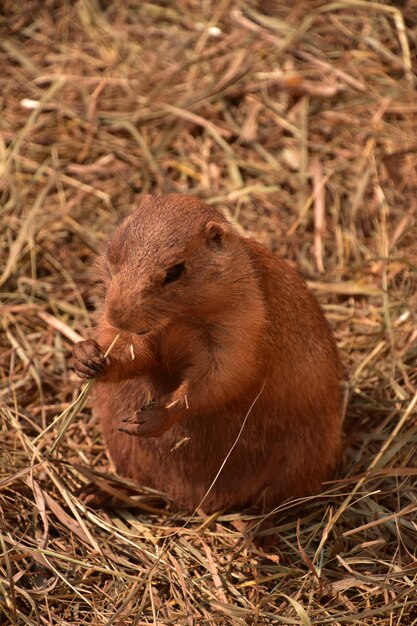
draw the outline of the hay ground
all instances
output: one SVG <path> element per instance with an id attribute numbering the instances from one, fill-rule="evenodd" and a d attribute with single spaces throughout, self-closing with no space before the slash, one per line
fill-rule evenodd
<path id="1" fill-rule="evenodd" d="M 0 182 L 1 204 L 0 255 L 1 322 L 0 327 L 1 428 L 0 433 L 0 624 L 26 625 L 259 624 L 349 624 L 407 626 L 417 623 L 417 437 L 416 224 L 417 104 L 416 97 L 417 7 L 415 2 L 318 1 L 179 0 L 175 2 L 26 0 L 23 4 L 5 0 L 0 11 Z M 93 478 L 109 488 L 116 485 L 101 475 L 108 467 L 99 429 L 88 407 L 81 408 L 53 455 L 50 451 L 62 424 L 45 429 L 77 396 L 82 386 L 71 370 L 71 348 L 78 335 L 89 336 L 94 298 L 88 264 L 121 212 L 134 206 L 143 192 L 193 193 L 223 209 L 239 226 L 297 265 L 322 303 L 336 335 L 346 370 L 346 449 L 335 481 L 319 497 L 284 505 L 278 520 L 280 543 L 268 554 L 255 547 L 243 530 L 244 514 L 195 515 L 191 520 L 173 513 L 166 499 L 132 485 L 125 507 L 93 511 L 82 505 L 76 490 Z"/>

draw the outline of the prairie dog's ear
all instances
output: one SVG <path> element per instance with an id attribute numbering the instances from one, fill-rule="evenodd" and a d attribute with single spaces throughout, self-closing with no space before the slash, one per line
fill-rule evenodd
<path id="1" fill-rule="evenodd" d="M 141 203 L 148 203 L 154 200 L 154 196 L 151 194 L 141 194 L 139 202 L 139 207 Z"/>
<path id="2" fill-rule="evenodd" d="M 211 221 L 206 224 L 204 231 L 205 237 L 208 245 L 214 247 L 221 247 L 223 242 L 224 238 L 229 231 L 228 225 L 213 221 Z"/>
<path id="3" fill-rule="evenodd" d="M 145 207 L 150 204 L 154 204 L 155 202 L 155 198 L 156 197 L 151 194 L 142 194 L 140 197 L 137 207 L 137 209 L 140 209 Z"/>
<path id="4" fill-rule="evenodd" d="M 117 228 L 123 224 L 132 213 L 134 211 L 123 208 L 118 212 L 117 217 L 115 224 L 115 228 Z"/>

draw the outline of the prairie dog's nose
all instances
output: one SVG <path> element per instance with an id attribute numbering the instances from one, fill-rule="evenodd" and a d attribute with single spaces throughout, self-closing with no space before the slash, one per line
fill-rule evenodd
<path id="1" fill-rule="evenodd" d="M 126 288 L 119 284 L 115 285 L 113 281 L 108 290 L 105 301 L 105 316 L 109 323 L 116 328 L 123 331 L 133 331 L 134 324 L 135 310 L 132 305 L 132 297 L 126 298 Z"/>
<path id="2" fill-rule="evenodd" d="M 106 301 L 105 310 L 105 316 L 109 323 L 116 328 L 123 331 L 128 331 L 132 330 L 132 315 L 129 307 L 124 305 L 122 301 L 112 300 L 110 301 Z"/>

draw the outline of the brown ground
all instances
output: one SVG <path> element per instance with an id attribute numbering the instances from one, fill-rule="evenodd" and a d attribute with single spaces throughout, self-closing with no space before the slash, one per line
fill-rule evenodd
<path id="1" fill-rule="evenodd" d="M 227 0 L 142 2 L 5 0 L 0 8 L 0 188 L 1 198 L 0 265 L 1 316 L 0 333 L 0 451 L 0 624 L 126 624 L 321 624 L 406 625 L 417 624 L 417 468 L 417 231 L 416 224 L 417 106 L 416 102 L 417 2 Z M 166 500 L 132 486 L 129 508 L 89 511 L 79 501 L 76 490 L 106 464 L 101 437 L 88 408 L 82 408 L 51 456 L 50 449 L 66 418 L 45 433 L 43 429 L 75 399 L 81 386 L 71 370 L 70 353 L 76 334 L 89 335 L 89 310 L 94 306 L 88 262 L 121 212 L 133 207 L 143 191 L 194 193 L 224 210 L 241 227 L 299 266 L 323 305 L 336 335 L 346 368 L 346 450 L 336 481 L 323 496 L 285 506 L 279 523 L 280 547 L 266 556 L 242 533 L 244 513 L 187 519 L 173 515 Z"/>

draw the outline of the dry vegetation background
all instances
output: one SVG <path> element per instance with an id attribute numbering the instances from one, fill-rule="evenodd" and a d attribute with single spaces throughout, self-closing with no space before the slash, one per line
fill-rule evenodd
<path id="1" fill-rule="evenodd" d="M 231 624 L 346 624 L 417 625 L 417 438 L 416 223 L 417 103 L 416 99 L 417 3 L 408 2 L 240 0 L 82 1 L 4 1 L 0 9 L 0 182 L 1 204 L 0 257 L 1 322 L 0 327 L 0 451 L 0 624 L 51 625 Z M 335 332 L 346 369 L 346 448 L 337 477 L 322 496 L 284 505 L 278 519 L 280 543 L 270 554 L 260 551 L 243 531 L 244 514 L 195 515 L 191 520 L 174 513 L 165 499 L 132 485 L 124 507 L 91 511 L 77 497 L 79 487 L 91 479 L 110 489 L 118 486 L 103 474 L 107 467 L 101 436 L 87 406 L 81 410 L 52 455 L 51 448 L 64 421 L 44 430 L 77 396 L 82 386 L 71 371 L 71 344 L 90 331 L 89 313 L 95 306 L 88 263 L 120 213 L 134 206 L 143 191 L 194 193 L 224 210 L 238 225 L 298 265 L 322 303 Z"/>

